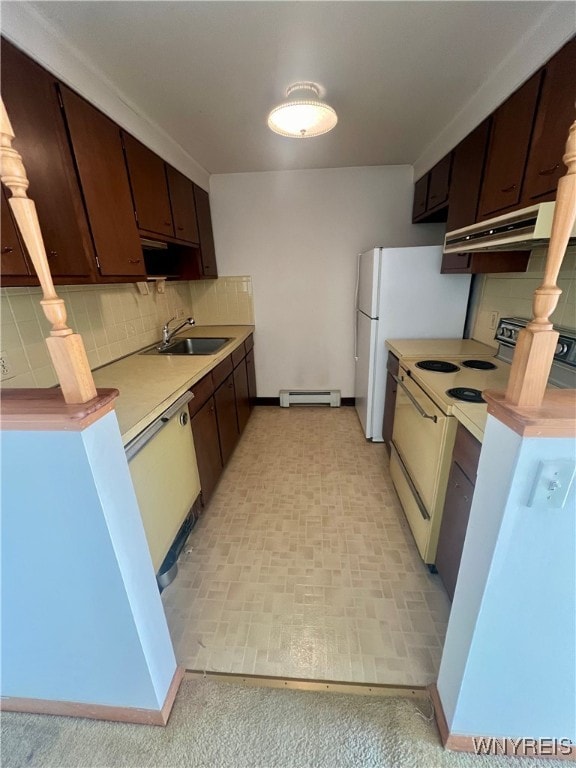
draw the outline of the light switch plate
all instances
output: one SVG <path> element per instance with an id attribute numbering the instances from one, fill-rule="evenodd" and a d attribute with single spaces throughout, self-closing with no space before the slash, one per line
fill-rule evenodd
<path id="1" fill-rule="evenodd" d="M 538 468 L 528 503 L 529 507 L 539 506 L 557 509 L 563 508 L 572 485 L 576 471 L 576 463 L 572 460 L 549 460 L 540 462 Z"/>

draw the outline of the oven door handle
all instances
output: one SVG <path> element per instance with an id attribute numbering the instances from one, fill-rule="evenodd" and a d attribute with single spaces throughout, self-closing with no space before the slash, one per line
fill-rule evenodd
<path id="1" fill-rule="evenodd" d="M 433 420 L 434 423 L 437 423 L 437 416 L 427 414 L 426 412 L 403 383 L 402 379 L 396 375 L 392 374 L 395 381 L 403 390 L 409 399 L 422 417 Z"/>

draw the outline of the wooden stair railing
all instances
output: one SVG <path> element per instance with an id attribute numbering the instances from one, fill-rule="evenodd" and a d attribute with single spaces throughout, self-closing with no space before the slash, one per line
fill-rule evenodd
<path id="1" fill-rule="evenodd" d="M 542 285 L 534 292 L 533 305 L 533 320 L 519 333 L 514 355 L 505 400 L 511 406 L 537 408 L 542 405 L 559 335 L 548 318 L 556 308 L 561 291 L 557 284 L 557 279 L 576 217 L 576 120 L 570 128 L 563 161 L 567 168 L 567 174 L 559 180 L 552 229 Z"/>
<path id="2" fill-rule="evenodd" d="M 1 134 L 0 157 L 0 180 L 12 193 L 9 203 L 41 285 L 44 298 L 40 301 L 45 315 L 51 324 L 50 336 L 46 340 L 50 356 L 66 403 L 71 404 L 85 403 L 96 397 L 97 393 L 81 335 L 75 333 L 68 327 L 65 303 L 55 292 L 34 202 L 27 196 L 28 180 L 21 156 L 12 146 L 14 135 L 3 101 L 1 104 L 0 127 Z"/>

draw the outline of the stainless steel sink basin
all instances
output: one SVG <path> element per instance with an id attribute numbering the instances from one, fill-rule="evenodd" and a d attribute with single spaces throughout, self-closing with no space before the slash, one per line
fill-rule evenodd
<path id="1" fill-rule="evenodd" d="M 209 355 L 214 354 L 230 341 L 230 338 L 195 338 L 189 337 L 178 339 L 170 343 L 166 348 L 156 345 L 149 349 L 142 352 L 141 354 L 187 355 Z"/>

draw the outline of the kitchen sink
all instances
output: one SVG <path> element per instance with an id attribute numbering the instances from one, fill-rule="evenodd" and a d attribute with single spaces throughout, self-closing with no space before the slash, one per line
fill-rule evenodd
<path id="1" fill-rule="evenodd" d="M 140 353 L 141 354 L 191 355 L 209 355 L 214 354 L 232 339 L 228 338 L 198 338 L 188 337 L 178 339 L 170 343 L 165 348 L 161 348 L 158 344 Z"/>

